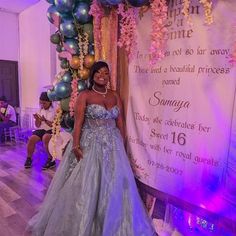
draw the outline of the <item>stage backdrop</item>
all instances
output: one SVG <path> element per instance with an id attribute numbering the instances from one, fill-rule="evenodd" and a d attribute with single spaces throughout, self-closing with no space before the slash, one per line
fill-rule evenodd
<path id="1" fill-rule="evenodd" d="M 204 24 L 204 10 L 199 1 L 192 1 L 190 8 L 190 15 L 193 25 L 188 24 L 181 12 L 183 1 L 173 0 L 170 4 L 168 12 L 168 38 L 166 57 L 154 66 L 150 66 L 149 59 L 150 36 L 151 28 L 151 11 L 145 13 L 142 19 L 138 21 L 138 48 L 134 58 L 129 65 L 129 96 L 127 116 L 128 142 L 128 153 L 133 168 L 140 181 L 158 190 L 198 206 L 231 218 L 235 215 L 232 211 L 232 198 L 235 204 L 235 191 L 228 192 L 224 185 L 228 178 L 235 179 L 235 169 L 230 172 L 230 177 L 226 173 L 230 167 L 228 158 L 229 154 L 235 97 L 236 79 L 236 70 L 229 62 L 236 36 L 236 2 L 232 0 L 220 0 L 213 3 L 214 24 L 208 26 Z"/>

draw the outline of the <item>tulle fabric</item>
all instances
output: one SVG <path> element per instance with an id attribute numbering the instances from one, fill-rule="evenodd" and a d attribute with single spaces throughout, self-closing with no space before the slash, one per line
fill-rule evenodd
<path id="1" fill-rule="evenodd" d="M 35 236 L 109 236 L 150 236 L 155 235 L 154 230 L 138 193 L 132 171 L 127 157 L 119 130 L 116 128 L 115 119 L 118 115 L 119 111 L 117 107 L 107 110 L 99 105 L 92 105 L 87 108 L 85 121 L 80 142 L 83 152 L 83 159 L 78 163 L 72 151 L 72 143 L 69 144 L 62 160 L 49 188 L 44 201 L 38 213 L 30 220 L 28 230 Z"/>

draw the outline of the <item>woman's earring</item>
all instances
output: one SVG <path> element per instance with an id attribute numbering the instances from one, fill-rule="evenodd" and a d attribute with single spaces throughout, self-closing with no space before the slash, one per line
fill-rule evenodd
<path id="1" fill-rule="evenodd" d="M 109 89 L 111 89 L 111 85 L 109 80 L 107 84 L 106 83 L 106 88 Z"/>

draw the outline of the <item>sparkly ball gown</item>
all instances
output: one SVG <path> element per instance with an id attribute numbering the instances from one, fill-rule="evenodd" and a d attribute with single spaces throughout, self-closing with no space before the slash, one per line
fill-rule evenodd
<path id="1" fill-rule="evenodd" d="M 63 158 L 57 170 L 49 188 L 44 201 L 39 211 L 29 222 L 28 231 L 31 231 L 34 236 L 133 236 L 151 236 L 156 235 L 138 192 L 132 171 L 124 148 L 123 141 L 115 121 L 119 114 L 119 108 L 115 105 L 110 111 L 98 104 L 91 104 L 86 106 L 85 119 L 81 134 L 80 145 L 83 151 L 83 158 L 78 163 L 72 151 L 72 143 L 69 144 Z"/>

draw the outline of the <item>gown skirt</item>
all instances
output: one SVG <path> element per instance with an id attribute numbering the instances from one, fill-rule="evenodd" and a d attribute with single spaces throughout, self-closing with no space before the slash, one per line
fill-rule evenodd
<path id="1" fill-rule="evenodd" d="M 151 236 L 156 235 L 150 219 L 138 192 L 132 170 L 127 155 L 125 151 L 122 137 L 116 125 L 115 119 L 119 113 L 118 107 L 114 106 L 110 111 L 99 105 L 93 105 L 87 106 L 86 116 L 81 135 L 80 144 L 83 154 L 83 158 L 78 162 L 72 151 L 72 141 L 68 146 L 65 152 L 62 160 L 53 178 L 46 195 L 43 203 L 40 208 L 38 213 L 29 221 L 27 231 L 31 232 L 33 236 Z"/>

